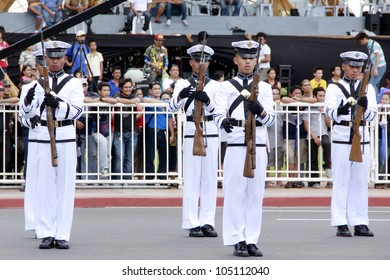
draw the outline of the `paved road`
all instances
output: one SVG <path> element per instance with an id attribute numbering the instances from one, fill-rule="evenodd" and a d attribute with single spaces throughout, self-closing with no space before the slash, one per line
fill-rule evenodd
<path id="1" fill-rule="evenodd" d="M 2 234 L 0 241 L 0 260 L 186 260 L 238 260 L 232 255 L 233 247 L 223 247 L 222 237 L 214 238 L 188 238 L 187 232 L 180 230 L 181 220 L 181 208 L 76 208 L 70 250 L 38 250 L 39 241 L 33 238 L 33 232 L 23 232 L 23 209 L 0 209 L 0 215 Z M 329 219 L 330 215 L 328 207 L 283 208 L 267 207 L 264 212 L 263 230 L 259 245 L 264 254 L 263 260 L 390 260 L 390 252 L 388 246 L 390 242 L 389 228 L 390 220 L 390 207 L 370 207 L 371 228 L 376 236 L 372 238 L 357 237 L 347 238 L 339 238 L 335 236 L 335 230 L 329 226 Z M 216 229 L 221 235 L 222 208 L 218 207 L 216 219 L 217 223 Z"/>

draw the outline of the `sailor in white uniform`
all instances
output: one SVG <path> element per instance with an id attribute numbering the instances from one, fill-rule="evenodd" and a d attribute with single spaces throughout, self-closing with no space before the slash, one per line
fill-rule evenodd
<path id="1" fill-rule="evenodd" d="M 81 81 L 70 76 L 63 71 L 66 50 L 70 45 L 60 41 L 45 42 L 46 56 L 49 73 L 49 84 L 52 94 L 45 95 L 42 79 L 31 83 L 31 87 L 23 87 L 21 92 L 20 111 L 21 116 L 26 119 L 35 119 L 36 127 L 31 129 L 31 134 L 36 136 L 28 139 L 37 143 L 37 149 L 36 158 L 34 162 L 36 170 L 36 177 L 30 179 L 35 181 L 36 190 L 35 203 L 35 227 L 37 238 L 42 238 L 39 249 L 50 249 L 55 247 L 59 249 L 68 249 L 73 215 L 77 159 L 74 121 L 83 114 L 83 101 L 84 97 Z M 47 126 L 46 106 L 52 107 L 55 121 L 55 135 L 58 158 L 58 167 L 53 167 L 51 161 L 50 139 Z M 33 170 L 32 167 L 28 166 L 28 170 Z"/>
<path id="2" fill-rule="evenodd" d="M 342 52 L 340 56 L 343 59 L 342 68 L 344 76 L 338 83 L 330 84 L 326 90 L 325 101 L 325 113 L 333 121 L 332 138 L 332 148 L 331 152 L 333 177 L 333 185 L 331 205 L 331 226 L 337 227 L 336 235 L 343 237 L 351 237 L 352 235 L 347 225 L 354 226 L 354 235 L 359 236 L 374 236 L 368 227 L 369 222 L 368 213 L 368 175 L 370 164 L 370 136 L 367 123 L 377 118 L 377 107 L 375 91 L 374 87 L 370 83 L 366 88 L 366 96 L 358 98 L 361 82 L 358 78 L 359 73 L 361 73 L 363 64 L 368 58 L 366 54 L 357 51 Z M 362 106 L 364 110 L 363 117 L 360 126 L 362 156 L 363 162 L 358 162 L 350 161 L 349 158 L 353 134 L 353 118 L 358 106 Z"/>
<path id="3" fill-rule="evenodd" d="M 19 113 L 19 122 L 25 127 L 29 127 L 28 138 L 29 139 L 27 152 L 28 150 L 26 165 L 29 167 L 26 172 L 25 184 L 24 203 L 25 225 L 25 231 L 35 231 L 35 207 L 36 185 L 36 181 L 37 175 L 36 170 L 36 159 L 38 158 L 37 153 L 39 153 L 37 140 L 37 130 L 33 129 L 37 126 L 40 119 L 37 115 L 30 119 L 26 119 L 21 116 L 21 113 Z M 43 59 L 42 49 L 40 49 L 33 53 L 36 59 L 36 66 L 40 76 L 44 75 L 42 71 Z M 22 86 L 22 92 L 26 92 L 38 82 L 34 81 Z"/>
<path id="4" fill-rule="evenodd" d="M 238 68 L 237 76 L 222 83 L 223 91 L 216 96 L 215 121 L 218 127 L 222 128 L 228 133 L 227 140 L 227 148 L 224 163 L 223 181 L 224 195 L 223 220 L 223 239 L 225 247 L 234 245 L 234 255 L 241 257 L 255 256 L 260 258 L 263 254 L 256 246 L 261 232 L 262 216 L 262 205 L 265 186 L 266 169 L 268 160 L 266 150 L 267 134 L 266 127 L 273 125 L 275 118 L 271 85 L 262 81 L 258 82 L 258 94 L 256 102 L 247 99 L 253 85 L 254 70 L 256 63 L 256 56 L 259 45 L 257 42 L 247 40 L 231 43 L 235 49 L 234 62 Z M 248 111 L 252 112 L 255 116 L 256 124 L 256 167 L 254 171 L 254 178 L 243 177 L 244 164 L 246 155 L 245 122 Z"/>
<path id="5" fill-rule="evenodd" d="M 198 75 L 199 71 L 201 57 L 203 53 L 205 61 L 203 65 L 207 68 L 211 57 L 214 53 L 213 49 L 205 45 L 195 45 L 186 51 L 191 57 L 189 63 L 192 68 L 192 76 L 185 80 L 180 80 L 176 83 L 173 95 L 170 101 L 170 109 L 173 111 L 184 110 L 186 117 L 186 122 L 184 130 L 183 155 L 184 182 L 183 201 L 183 213 L 182 228 L 189 231 L 189 237 L 217 237 L 218 235 L 214 228 L 215 224 L 215 217 L 217 193 L 218 141 L 218 130 L 213 120 L 213 116 L 215 105 L 214 99 L 221 89 L 220 83 L 205 76 L 203 91 L 195 91 L 199 79 Z M 203 102 L 204 117 L 203 128 L 204 139 L 206 143 L 206 156 L 193 156 L 193 148 L 195 128 L 193 117 L 194 110 L 196 102 Z"/>

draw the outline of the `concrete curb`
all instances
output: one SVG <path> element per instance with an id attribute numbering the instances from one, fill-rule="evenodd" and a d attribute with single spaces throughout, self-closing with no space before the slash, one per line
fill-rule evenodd
<path id="1" fill-rule="evenodd" d="M 89 197 L 87 198 L 75 198 L 75 208 L 93 208 L 116 207 L 182 207 L 182 197 L 163 197 L 165 198 L 158 197 L 154 198 L 140 197 Z M 264 200 L 263 205 L 267 207 L 322 207 L 330 206 L 331 197 L 266 197 Z M 0 208 L 23 208 L 23 198 L 2 198 L 0 201 Z M 390 197 L 369 197 L 369 207 L 386 207 L 390 206 Z M 217 206 L 219 207 L 223 206 L 223 197 L 218 197 L 217 202 Z"/>

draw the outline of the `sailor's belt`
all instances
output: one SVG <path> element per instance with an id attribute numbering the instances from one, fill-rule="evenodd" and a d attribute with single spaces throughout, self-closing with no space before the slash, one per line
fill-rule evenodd
<path id="1" fill-rule="evenodd" d="M 232 123 L 233 126 L 241 127 L 245 127 L 246 123 L 246 120 L 233 120 Z M 256 127 L 264 125 L 260 122 L 260 121 L 256 120 Z"/>
<path id="2" fill-rule="evenodd" d="M 341 121 L 339 122 L 335 122 L 335 125 L 345 126 L 349 127 L 353 127 L 354 126 L 354 122 L 350 121 Z M 360 124 L 360 126 L 364 126 L 366 125 L 366 121 L 361 121 Z"/>
<path id="3" fill-rule="evenodd" d="M 62 121 L 54 121 L 54 127 L 60 127 L 72 125 L 74 124 L 74 121 L 72 120 L 66 120 Z M 47 121 L 41 120 L 41 126 L 47 126 Z"/>
<path id="4" fill-rule="evenodd" d="M 213 116 L 211 115 L 207 115 L 209 116 L 205 116 L 205 119 L 208 121 L 212 121 L 213 120 Z M 193 116 L 186 116 L 186 120 L 189 121 L 193 122 Z"/>

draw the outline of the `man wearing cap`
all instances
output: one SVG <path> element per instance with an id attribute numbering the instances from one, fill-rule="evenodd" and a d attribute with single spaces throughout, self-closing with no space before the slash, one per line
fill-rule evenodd
<path id="1" fill-rule="evenodd" d="M 88 77 L 87 60 L 87 55 L 90 51 L 88 47 L 85 43 L 86 35 L 85 31 L 79 29 L 76 33 L 76 42 L 73 42 L 71 46 L 67 49 L 66 55 L 67 59 L 66 65 L 70 67 L 71 67 L 71 74 L 74 74 L 77 70 L 81 69 L 83 73 L 83 77 Z"/>
<path id="2" fill-rule="evenodd" d="M 258 95 L 256 101 L 248 100 L 250 93 L 254 76 L 253 71 L 255 67 L 257 58 L 258 43 L 250 40 L 234 42 L 231 44 L 235 49 L 235 54 L 233 60 L 238 69 L 237 76 L 232 79 L 222 82 L 223 91 L 216 96 L 215 122 L 219 128 L 224 129 L 227 133 L 227 148 L 224 161 L 224 173 L 223 177 L 224 195 L 223 220 L 223 238 L 225 246 L 234 246 L 234 255 L 240 257 L 247 257 L 252 256 L 261 257 L 262 253 L 256 246 L 261 232 L 262 214 L 262 204 L 265 186 L 265 181 L 267 162 L 267 153 L 266 149 L 267 133 L 266 128 L 274 123 L 275 118 L 271 85 L 262 81 L 258 82 Z M 245 127 L 246 116 L 249 111 L 254 114 L 256 122 L 256 168 L 254 172 L 254 178 L 247 178 L 243 176 L 243 172 L 246 154 Z"/>
<path id="3" fill-rule="evenodd" d="M 70 45 L 60 41 L 50 41 L 45 43 L 46 60 L 48 65 L 49 75 L 49 86 L 52 94 L 46 95 L 41 81 L 34 81 L 22 87 L 20 106 L 20 112 L 22 117 L 31 121 L 30 133 L 35 133 L 35 140 L 29 136 L 29 140 L 38 143 L 34 154 L 29 153 L 29 157 L 35 157 L 35 178 L 30 178 L 35 181 L 36 190 L 34 222 L 37 238 L 42 238 L 39 249 L 50 249 L 55 247 L 59 249 L 68 249 L 73 215 L 77 155 L 76 150 L 74 120 L 78 119 L 83 113 L 83 91 L 81 82 L 62 71 L 66 60 L 66 50 Z M 58 167 L 53 167 L 51 163 L 51 152 L 46 110 L 47 106 L 52 108 L 54 121 L 56 145 L 58 156 Z"/>
<path id="4" fill-rule="evenodd" d="M 377 109 L 375 89 L 371 84 L 367 84 L 366 96 L 362 97 L 358 97 L 361 85 L 361 81 L 357 78 L 367 58 L 366 54 L 356 51 L 350 51 L 339 54 L 343 60 L 342 67 L 344 74 L 343 78 L 339 81 L 328 86 L 325 97 L 325 113 L 333 122 L 331 156 L 332 160 L 333 182 L 333 187 L 331 205 L 331 226 L 337 227 L 336 235 L 343 237 L 351 237 L 352 235 L 347 225 L 354 226 L 354 236 L 374 236 L 368 227 L 369 222 L 368 213 L 368 174 L 370 166 L 370 136 L 368 128 L 368 122 L 375 120 L 377 116 Z M 362 162 L 349 161 L 349 157 L 351 149 L 351 140 L 353 136 L 353 116 L 358 106 L 362 106 L 364 110 L 360 128 L 362 156 Z"/>
<path id="5" fill-rule="evenodd" d="M 146 50 L 144 54 L 144 62 L 145 64 L 144 71 L 150 73 L 150 78 L 149 76 L 150 83 L 156 81 L 160 82 L 163 76 L 168 68 L 168 53 L 167 49 L 163 46 L 164 36 L 161 34 L 156 34 L 154 37 L 154 44 L 150 45 Z"/>
<path id="6" fill-rule="evenodd" d="M 214 53 L 213 49 L 207 46 L 195 45 L 186 51 L 191 57 L 189 63 L 192 69 L 192 76 L 185 80 L 179 80 L 175 86 L 173 96 L 170 101 L 170 109 L 175 112 L 182 108 L 185 112 L 187 121 L 185 125 L 184 133 L 183 152 L 184 189 L 183 196 L 183 215 L 182 228 L 189 231 L 189 237 L 217 237 L 218 235 L 214 229 L 215 221 L 215 215 L 217 192 L 218 144 L 218 130 L 213 121 L 213 116 L 215 105 L 214 98 L 221 90 L 220 83 L 204 76 L 204 84 L 203 91 L 196 91 L 199 80 L 198 76 L 201 63 L 204 63 L 206 68 L 209 66 L 209 60 Z M 203 130 L 206 149 L 206 156 L 194 156 L 193 151 L 195 127 L 193 118 L 195 106 L 198 102 L 202 102 L 204 114 Z M 198 212 L 198 203 L 200 199 L 200 206 Z M 204 62 L 200 59 L 204 58 Z"/>

